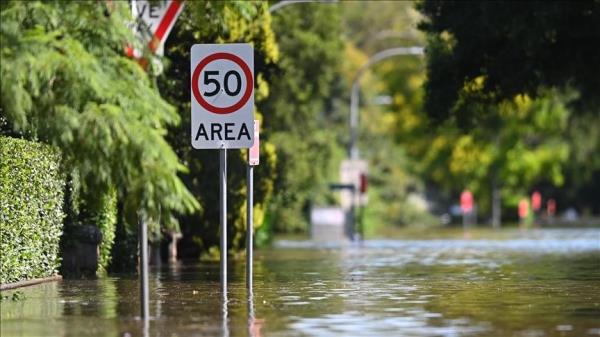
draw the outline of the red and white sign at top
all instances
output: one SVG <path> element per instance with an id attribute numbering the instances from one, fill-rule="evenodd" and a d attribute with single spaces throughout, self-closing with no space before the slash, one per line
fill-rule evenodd
<path id="1" fill-rule="evenodd" d="M 151 51 L 159 55 L 163 55 L 163 49 L 165 41 L 174 25 L 184 6 L 183 0 L 169 0 L 155 1 L 151 2 L 147 0 L 132 0 L 132 13 L 136 21 L 135 31 L 137 36 L 148 45 Z M 132 49 L 128 50 L 128 55 L 138 57 L 138 55 L 134 55 L 135 51 Z"/>

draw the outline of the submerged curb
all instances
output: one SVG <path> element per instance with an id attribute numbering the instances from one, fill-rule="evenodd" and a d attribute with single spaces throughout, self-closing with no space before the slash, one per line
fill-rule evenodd
<path id="1" fill-rule="evenodd" d="M 55 275 L 50 277 L 27 280 L 11 283 L 4 284 L 0 284 L 0 291 L 6 290 L 35 285 L 43 283 L 57 281 L 62 280 L 62 276 L 60 275 Z"/>

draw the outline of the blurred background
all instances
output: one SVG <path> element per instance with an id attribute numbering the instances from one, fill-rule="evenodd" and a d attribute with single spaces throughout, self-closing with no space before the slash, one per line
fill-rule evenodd
<path id="1" fill-rule="evenodd" d="M 599 65 L 598 3 L 480 3 L 376 1 L 320 2 L 188 2 L 160 48 L 154 47 L 142 12 L 166 6 L 167 2 L 10 2 L 2 2 L 2 85 L 1 126 L 5 185 L 20 178 L 12 171 L 28 154 L 46 156 L 56 172 L 41 168 L 40 174 L 53 174 L 54 187 L 32 186 L 37 189 L 58 188 L 49 199 L 56 205 L 52 240 L 60 239 L 63 252 L 83 237 L 100 234 L 100 269 L 125 270 L 135 265 L 136 225 L 141 211 L 151 224 L 154 253 L 166 257 L 169 243 L 183 260 L 218 257 L 217 151 L 194 151 L 190 145 L 189 49 L 195 43 L 250 42 L 255 48 L 256 114 L 262 122 L 261 164 L 256 171 L 255 212 L 256 242 L 261 247 L 280 234 L 308 237 L 312 223 L 343 223 L 345 236 L 367 238 L 418 233 L 429 236 L 453 227 L 492 228 L 546 226 L 598 226 L 600 177 L 598 93 Z M 230 151 L 229 246 L 235 255 L 245 246 L 245 151 Z M 9 228 L 32 220 L 25 215 L 9 215 Z M 3 203 L 23 198 L 19 192 L 3 192 Z M 27 206 L 27 199 L 7 206 L 9 213 Z"/>
<path id="2" fill-rule="evenodd" d="M 419 336 L 599 336 L 600 332 L 600 95 L 600 2 L 422 1 L 259 1 L 100 0 L 94 1 L 1 1 L 0 10 L 0 289 L 46 278 L 64 280 L 1 293 L 2 336 L 202 335 L 351 336 L 396 335 Z M 218 150 L 193 150 L 190 144 L 190 49 L 193 44 L 250 43 L 254 47 L 255 115 L 261 124 L 260 165 L 254 169 L 255 293 L 248 297 L 244 285 L 247 150 L 228 150 L 228 202 L 229 292 L 221 297 L 219 281 L 219 209 Z M 150 227 L 150 332 L 139 320 L 138 227 L 143 222 Z"/>

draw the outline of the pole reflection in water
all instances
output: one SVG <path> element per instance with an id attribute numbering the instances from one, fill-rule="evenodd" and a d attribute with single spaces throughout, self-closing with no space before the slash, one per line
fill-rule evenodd
<path id="1" fill-rule="evenodd" d="M 151 319 L 146 323 L 139 315 L 139 280 L 134 273 L 92 280 L 68 279 L 19 289 L 24 299 L 2 301 L 0 313 L 0 336 L 7 336 L 175 336 L 244 336 L 260 337 L 262 333 L 283 336 L 509 336 L 539 335 L 573 337 L 597 335 L 600 297 L 599 268 L 598 270 L 600 229 L 539 229 L 521 232 L 517 229 L 506 230 L 478 229 L 475 238 L 463 240 L 460 226 L 447 233 L 451 238 L 431 240 L 365 240 L 363 249 L 352 247 L 329 248 L 311 242 L 281 241 L 273 248 L 262 251 L 254 266 L 256 296 L 245 288 L 243 264 L 233 269 L 232 287 L 226 298 L 220 290 L 218 263 L 174 264 L 158 278 L 151 273 Z M 7 290 L 0 295 L 11 297 L 16 291 Z"/>
<path id="2" fill-rule="evenodd" d="M 222 295 L 222 336 L 225 337 L 229 337 L 228 316 L 228 298 L 226 290 L 223 290 Z"/>
<path id="3" fill-rule="evenodd" d="M 256 335 L 253 328 L 254 326 L 255 321 L 254 310 L 253 298 L 253 294 L 251 289 L 249 289 L 247 305 L 248 321 L 248 336 L 253 337 L 257 336 Z"/>
<path id="4" fill-rule="evenodd" d="M 155 279 L 154 294 L 158 297 L 155 302 L 155 316 L 158 320 L 162 315 L 162 304 L 161 295 L 157 293 L 156 289 L 162 289 L 161 274 L 160 270 L 159 268 L 155 274 Z"/>
<path id="5" fill-rule="evenodd" d="M 141 318 L 142 324 L 142 336 L 144 337 L 148 337 L 150 336 L 149 331 L 149 318 L 147 317 L 143 318 Z M 128 336 L 128 334 L 126 334 L 123 336 Z"/>
<path id="6" fill-rule="evenodd" d="M 261 328 L 265 321 L 264 319 L 256 319 L 254 309 L 253 294 L 251 289 L 248 294 L 247 308 L 248 318 L 248 337 L 261 337 Z"/>

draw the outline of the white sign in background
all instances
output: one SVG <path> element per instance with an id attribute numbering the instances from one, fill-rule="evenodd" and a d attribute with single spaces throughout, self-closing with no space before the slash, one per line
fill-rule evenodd
<path id="1" fill-rule="evenodd" d="M 365 205 L 367 201 L 367 196 L 358 192 L 360 185 L 360 174 L 366 174 L 368 170 L 368 164 L 365 160 L 353 159 L 347 159 L 342 161 L 340 168 L 340 181 L 345 184 L 353 184 L 356 190 L 356 193 L 352 193 L 352 191 L 345 189 L 340 192 L 340 203 L 343 209 L 350 209 L 354 203 L 354 205 Z M 353 197 L 355 198 L 353 203 Z"/>
<path id="2" fill-rule="evenodd" d="M 197 149 L 226 149 L 249 148 L 253 145 L 254 139 L 254 73 L 253 50 L 251 44 L 196 44 L 191 47 L 191 142 L 193 147 Z"/>

